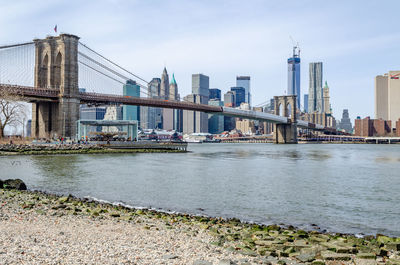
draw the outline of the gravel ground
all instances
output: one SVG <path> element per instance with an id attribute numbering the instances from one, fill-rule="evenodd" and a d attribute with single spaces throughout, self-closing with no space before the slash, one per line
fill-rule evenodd
<path id="1" fill-rule="evenodd" d="M 26 206 L 21 199 L 21 194 L 25 201 L 34 194 L 22 193 L 13 197 L 8 197 L 4 191 L 1 191 L 0 231 L 0 264 L 191 264 L 195 263 L 202 264 L 201 259 L 215 264 L 224 263 L 224 258 L 239 263 L 243 263 L 247 260 L 253 263 L 255 259 L 208 244 L 214 239 L 203 230 L 194 228 L 192 225 L 178 224 L 166 227 L 164 221 L 141 216 L 135 217 L 135 220 L 121 220 L 115 217 L 101 218 L 84 215 L 65 214 L 67 210 L 52 209 L 49 205 L 39 204 L 31 208 Z"/>
<path id="2" fill-rule="evenodd" d="M 400 238 L 392 238 L 382 235 L 357 238 L 352 235 L 336 234 L 325 234 L 315 231 L 308 232 L 290 227 L 285 228 L 275 225 L 266 226 L 242 223 L 236 219 L 227 220 L 181 214 L 168 214 L 149 210 L 133 209 L 70 197 L 64 197 L 37 192 L 0 189 L 0 265 L 11 264 L 161 264 L 232 265 L 267 264 L 294 265 L 300 263 L 314 265 L 354 264 L 361 265 L 400 264 Z M 5 182 L 4 187 L 11 183 Z"/>

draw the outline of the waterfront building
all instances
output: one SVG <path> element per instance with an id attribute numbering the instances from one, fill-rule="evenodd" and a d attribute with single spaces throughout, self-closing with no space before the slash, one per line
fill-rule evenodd
<path id="1" fill-rule="evenodd" d="M 214 99 L 222 101 L 221 100 L 221 90 L 216 88 L 210 88 L 209 91 L 209 100 Z"/>
<path id="2" fill-rule="evenodd" d="M 245 88 L 241 87 L 231 87 L 231 89 L 230 90 L 236 93 L 235 96 L 235 106 L 240 106 L 240 104 L 246 102 L 245 99 Z"/>
<path id="3" fill-rule="evenodd" d="M 184 101 L 196 103 L 201 104 L 208 104 L 209 94 L 209 77 L 205 75 L 201 74 L 192 74 L 192 94 L 188 95 L 184 98 Z M 208 114 L 202 112 L 198 112 L 185 110 L 183 112 L 183 133 L 208 133 Z"/>
<path id="4" fill-rule="evenodd" d="M 83 120 L 103 120 L 106 112 L 106 107 L 90 107 L 86 105 L 81 105 L 79 111 L 80 109 L 80 119 Z M 90 126 L 87 128 L 91 131 L 101 132 L 101 127 L 99 126 L 95 127 Z"/>
<path id="5" fill-rule="evenodd" d="M 340 130 L 344 130 L 344 131 L 349 133 L 351 132 L 353 128 L 352 129 L 352 124 L 350 119 L 348 109 L 344 109 L 342 115 L 342 117 L 338 125 L 338 129 Z"/>
<path id="6" fill-rule="evenodd" d="M 237 119 L 236 121 L 235 128 L 238 132 L 239 131 L 244 135 L 252 135 L 256 133 L 256 130 L 254 121 L 246 119 Z"/>
<path id="7" fill-rule="evenodd" d="M 336 128 L 336 120 L 332 115 L 331 113 L 324 113 L 315 112 L 311 113 L 304 113 L 300 115 L 299 119 L 302 120 L 312 123 L 318 124 L 323 126 L 326 127 Z"/>
<path id="8" fill-rule="evenodd" d="M 297 105 L 300 109 L 301 103 L 300 105 L 301 100 L 300 77 L 300 50 L 298 46 L 294 46 L 293 49 L 293 55 L 292 57 L 288 59 L 288 87 L 287 94 L 290 95 L 296 95 L 297 97 Z"/>
<path id="9" fill-rule="evenodd" d="M 372 136 L 387 136 L 391 135 L 392 129 L 392 121 L 390 120 L 374 119 L 370 119 L 370 117 L 367 117 L 363 119 L 362 120 L 359 116 L 355 121 L 354 135 L 357 136 L 369 137 Z"/>
<path id="10" fill-rule="evenodd" d="M 308 94 L 304 94 L 304 104 L 303 102 L 304 106 L 303 105 L 304 109 L 305 114 L 306 113 L 310 112 L 308 110 L 308 103 L 309 99 Z"/>
<path id="11" fill-rule="evenodd" d="M 224 130 L 224 117 L 223 115 L 215 114 L 209 114 L 208 117 L 208 125 L 209 133 L 214 134 L 219 134 L 223 132 Z M 220 100 L 216 99 L 210 99 L 208 102 L 209 105 L 216 106 L 223 106 L 224 104 Z"/>
<path id="12" fill-rule="evenodd" d="M 397 122 L 396 120 L 396 136 L 399 137 L 400 137 L 400 118 Z"/>
<path id="13" fill-rule="evenodd" d="M 106 107 L 106 112 L 105 112 L 103 120 L 107 121 L 114 120 L 123 120 L 123 107 L 121 106 L 108 106 L 110 107 Z M 104 126 L 106 127 L 102 127 L 101 131 L 110 133 L 111 132 L 116 132 L 121 131 L 122 128 L 119 128 L 115 126 Z"/>
<path id="14" fill-rule="evenodd" d="M 311 112 L 309 113 L 315 112 L 322 113 L 324 109 L 323 102 L 323 92 L 322 81 L 323 67 L 322 62 L 315 62 L 309 64 L 309 87 L 308 100 L 309 98 L 308 107 L 308 112 Z"/>
<path id="15" fill-rule="evenodd" d="M 123 96 L 136 97 L 140 97 L 140 87 L 135 81 L 131 80 L 127 80 L 125 85 L 124 83 L 123 88 Z M 140 119 L 140 106 L 136 106 L 124 105 L 123 108 L 123 120 L 134 120 L 139 121 Z"/>
<path id="16" fill-rule="evenodd" d="M 391 120 L 394 127 L 400 116 L 400 71 L 389 71 L 387 74 L 378 76 L 375 77 L 375 119 Z"/>
<path id="17" fill-rule="evenodd" d="M 251 105 L 251 101 L 250 84 L 250 76 L 237 76 L 236 79 L 236 87 L 240 87 L 244 88 L 245 92 L 245 97 L 244 102 L 249 103 L 247 104 Z"/>
<path id="18" fill-rule="evenodd" d="M 327 81 L 325 81 L 325 86 L 323 88 L 323 112 L 325 113 L 329 113 L 333 112 L 331 110 L 330 98 L 329 91 L 329 87 L 327 83 Z"/>

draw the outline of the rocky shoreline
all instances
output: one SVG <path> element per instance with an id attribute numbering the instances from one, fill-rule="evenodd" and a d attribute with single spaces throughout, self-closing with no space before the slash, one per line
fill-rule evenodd
<path id="1" fill-rule="evenodd" d="M 283 227 L 276 225 L 267 226 L 244 223 L 236 219 L 227 219 L 181 214 L 172 214 L 143 209 L 135 209 L 84 199 L 79 199 L 72 196 L 61 196 L 35 191 L 0 189 L 0 225 L 2 232 L 0 236 L 0 264 L 42 263 L 61 264 L 189 264 L 203 265 L 216 264 L 315 264 L 400 264 L 400 238 L 392 238 L 382 235 L 358 238 L 353 235 L 333 234 L 299 230 L 293 227 Z"/>
<path id="2" fill-rule="evenodd" d="M 126 148 L 114 149 L 99 145 L 71 144 L 58 144 L 44 145 L 21 144 L 22 145 L 14 144 L 5 144 L 0 146 L 0 156 L 28 155 L 46 155 L 69 154 L 107 154 L 130 153 L 171 153 L 186 152 L 186 151 L 177 149 L 157 148 L 134 148 L 130 149 Z"/>

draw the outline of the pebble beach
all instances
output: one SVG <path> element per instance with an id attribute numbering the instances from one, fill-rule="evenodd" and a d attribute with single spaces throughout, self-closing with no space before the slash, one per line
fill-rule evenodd
<path id="1" fill-rule="evenodd" d="M 400 238 L 392 238 L 381 235 L 358 238 L 352 235 L 334 234 L 324 234 L 319 232 L 298 230 L 293 227 L 283 227 L 275 225 L 265 226 L 243 223 L 235 219 L 228 220 L 201 216 L 192 216 L 184 214 L 172 214 L 143 209 L 135 209 L 68 196 L 64 197 L 35 191 L 0 189 L 0 264 L 192 264 L 196 265 L 225 264 L 355 264 L 400 264 Z"/>

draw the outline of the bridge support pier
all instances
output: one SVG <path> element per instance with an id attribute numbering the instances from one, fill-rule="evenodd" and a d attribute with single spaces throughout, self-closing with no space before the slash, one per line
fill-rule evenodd
<path id="1" fill-rule="evenodd" d="M 295 124 L 275 124 L 274 127 L 274 143 L 279 144 L 296 144 L 298 143 L 297 138 L 297 125 Z"/>
<path id="2" fill-rule="evenodd" d="M 297 137 L 297 108 L 296 101 L 297 95 L 287 95 L 285 96 L 274 96 L 274 110 L 275 114 L 283 116 L 288 118 L 289 123 L 285 124 L 278 124 L 280 123 L 274 125 L 274 142 L 277 144 L 298 144 Z"/>
<path id="3" fill-rule="evenodd" d="M 79 37 L 68 34 L 61 34 L 55 38 L 51 36 L 44 39 L 38 39 L 34 40 L 35 46 L 35 65 L 34 86 L 40 88 L 55 88 L 60 90 L 59 98 L 57 102 L 47 102 L 43 101 L 34 103 L 32 107 L 32 137 L 39 138 L 53 138 L 64 137 L 75 138 L 77 133 L 77 122 L 79 119 L 79 104 L 80 104 L 78 84 L 78 45 Z"/>

